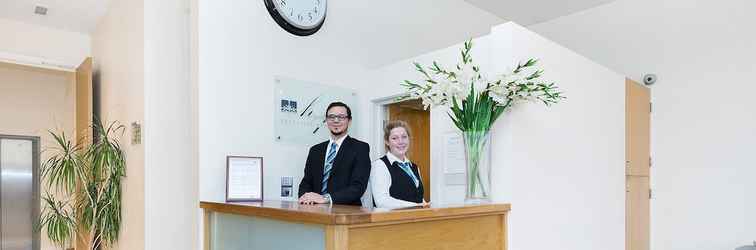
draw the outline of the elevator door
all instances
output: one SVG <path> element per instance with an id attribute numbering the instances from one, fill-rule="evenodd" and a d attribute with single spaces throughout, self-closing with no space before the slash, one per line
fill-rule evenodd
<path id="1" fill-rule="evenodd" d="M 39 250 L 39 234 L 35 232 L 34 225 L 37 220 L 39 212 L 38 172 L 39 158 L 39 141 L 37 137 L 6 136 L 0 134 L 0 209 L 2 213 L 0 220 L 0 250 Z"/>

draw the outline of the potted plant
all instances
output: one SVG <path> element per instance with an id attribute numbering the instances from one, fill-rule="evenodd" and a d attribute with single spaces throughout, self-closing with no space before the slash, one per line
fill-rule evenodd
<path id="1" fill-rule="evenodd" d="M 118 239 L 121 223 L 122 194 L 121 182 L 125 175 L 125 156 L 116 137 L 123 134 L 124 126 L 113 122 L 106 128 L 97 121 L 92 127 L 97 135 L 91 142 L 87 139 L 74 143 L 62 132 L 58 134 L 50 132 L 56 143 L 53 154 L 42 166 L 41 170 L 46 193 L 43 197 L 44 207 L 39 219 L 38 230 L 42 230 L 51 241 L 64 248 L 78 237 L 79 241 L 86 242 L 87 249 L 98 250 L 112 246 Z"/>
<path id="2" fill-rule="evenodd" d="M 423 81 L 413 81 L 405 80 L 403 84 L 408 93 L 400 99 L 421 99 L 425 108 L 443 106 L 450 109 L 449 116 L 453 123 L 461 132 L 465 147 L 466 163 L 466 203 L 475 203 L 490 200 L 490 130 L 495 121 L 504 113 L 519 103 L 531 101 L 541 102 L 547 106 L 557 103 L 564 98 L 562 92 L 558 91 L 555 83 L 547 83 L 540 80 L 544 71 L 537 67 L 538 60 L 530 59 L 517 65 L 511 72 L 495 75 L 484 75 L 478 66 L 474 64 L 470 52 L 472 48 L 472 41 L 468 40 L 461 51 L 461 61 L 451 70 L 445 68 L 435 61 L 427 67 L 415 62 L 415 68 L 423 77 Z"/>

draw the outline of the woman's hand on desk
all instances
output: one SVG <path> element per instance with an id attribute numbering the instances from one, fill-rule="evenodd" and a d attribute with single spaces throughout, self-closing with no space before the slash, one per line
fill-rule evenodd
<path id="1" fill-rule="evenodd" d="M 303 194 L 299 199 L 299 203 L 302 204 L 306 204 L 310 205 L 315 204 L 321 204 L 329 202 L 321 195 L 316 193 L 310 192 Z"/>

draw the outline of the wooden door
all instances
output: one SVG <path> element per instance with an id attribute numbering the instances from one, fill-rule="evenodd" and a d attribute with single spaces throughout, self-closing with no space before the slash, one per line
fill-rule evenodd
<path id="1" fill-rule="evenodd" d="M 650 246 L 650 171 L 650 116 L 651 112 L 650 93 L 649 89 L 627 78 L 626 83 L 626 164 L 625 168 L 626 176 L 626 250 L 648 250 Z"/>
<path id="2" fill-rule="evenodd" d="M 93 66 L 92 57 L 85 59 L 77 69 L 76 72 L 76 107 L 75 111 L 76 117 L 75 130 L 77 141 L 86 140 L 85 142 L 91 142 L 92 135 L 90 127 L 92 123 L 93 111 L 93 88 L 92 79 Z"/>
<path id="3" fill-rule="evenodd" d="M 650 114 L 651 110 L 650 93 L 649 89 L 627 78 L 626 83 L 626 160 L 632 164 L 626 164 L 626 175 L 639 176 L 649 176 L 650 151 Z"/>
<path id="4" fill-rule="evenodd" d="M 647 250 L 650 248 L 649 233 L 650 212 L 649 214 L 650 200 L 649 177 L 633 176 L 626 176 L 627 187 L 626 194 L 626 207 L 627 211 L 626 218 L 626 249 L 631 250 Z"/>
<path id="5" fill-rule="evenodd" d="M 404 121 L 409 125 L 411 132 L 411 141 L 408 156 L 418 166 L 422 181 L 424 190 L 424 199 L 430 202 L 430 166 L 430 112 L 423 109 L 420 100 L 410 100 L 402 102 L 388 105 L 388 120 L 400 120 Z"/>
<path id="6" fill-rule="evenodd" d="M 81 142 L 83 147 L 87 146 L 92 142 L 93 132 L 90 127 L 92 125 L 93 109 L 93 87 L 92 83 L 93 79 L 92 75 L 93 69 L 92 57 L 85 59 L 77 69 L 76 74 L 75 119 L 75 137 L 78 142 Z M 75 249 L 88 249 L 90 244 L 89 239 L 90 237 L 83 228 L 79 228 L 77 233 Z M 81 188 L 81 186 L 77 186 L 77 188 Z"/>

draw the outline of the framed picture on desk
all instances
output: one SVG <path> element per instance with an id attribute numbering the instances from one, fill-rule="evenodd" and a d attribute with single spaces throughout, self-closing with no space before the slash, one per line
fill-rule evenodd
<path id="1" fill-rule="evenodd" d="M 263 157 L 237 156 L 227 156 L 226 163 L 226 202 L 233 202 L 256 201 L 263 201 Z"/>

